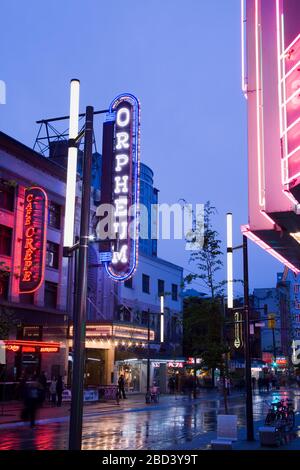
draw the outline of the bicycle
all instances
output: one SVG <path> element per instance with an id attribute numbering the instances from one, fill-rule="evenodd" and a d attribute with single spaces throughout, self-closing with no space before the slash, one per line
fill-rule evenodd
<path id="1" fill-rule="evenodd" d="M 282 400 L 277 402 L 271 403 L 271 404 L 267 402 L 270 408 L 265 419 L 265 425 L 270 426 L 274 426 L 279 429 L 282 430 L 290 431 L 294 428 L 295 424 L 295 415 L 292 403 L 290 400 Z"/>

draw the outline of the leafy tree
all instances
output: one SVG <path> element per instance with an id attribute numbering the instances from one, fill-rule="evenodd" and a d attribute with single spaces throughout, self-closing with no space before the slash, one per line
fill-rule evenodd
<path id="1" fill-rule="evenodd" d="M 226 281 L 219 281 L 217 277 L 219 272 L 223 267 L 221 244 L 218 232 L 212 227 L 212 216 L 216 213 L 216 209 L 208 200 L 204 207 L 204 214 L 203 221 L 196 220 L 194 227 L 195 239 L 193 240 L 194 244 L 194 250 L 191 254 L 190 258 L 190 262 L 196 265 L 197 272 L 188 274 L 185 278 L 185 282 L 189 284 L 195 280 L 199 280 L 210 296 L 206 299 L 191 298 L 186 301 L 184 311 L 184 345 L 185 353 L 194 357 L 199 356 L 202 358 L 202 365 L 212 370 L 212 387 L 214 384 L 214 370 L 218 367 L 223 378 L 225 406 L 227 411 L 227 406 L 225 386 L 226 364 L 225 358 L 227 351 L 227 347 L 223 340 L 223 324 L 224 320 L 223 309 L 223 288 Z M 200 240 L 203 233 L 202 242 L 195 243 L 195 240 Z"/>
<path id="2" fill-rule="evenodd" d="M 19 322 L 13 310 L 10 309 L 4 306 L 0 306 L 0 339 L 8 339 L 11 331 L 12 330 L 17 326 Z"/>
<path id="3" fill-rule="evenodd" d="M 194 263 L 198 271 L 197 273 L 190 273 L 185 278 L 185 283 L 190 283 L 194 280 L 199 279 L 204 287 L 207 289 L 212 299 L 221 295 L 223 292 L 224 281 L 217 281 L 217 273 L 222 269 L 223 263 L 221 257 L 223 254 L 220 247 L 221 243 L 218 232 L 212 228 L 212 217 L 216 212 L 216 208 L 211 205 L 210 201 L 207 201 L 204 207 L 204 214 L 203 221 L 199 220 L 196 221 L 194 229 L 195 237 L 193 241 L 194 247 L 195 248 L 190 255 L 190 263 Z M 203 245 L 201 241 L 199 241 L 203 239 Z M 203 237 L 200 236 L 203 232 Z M 198 240 L 195 244 L 195 240 Z"/>

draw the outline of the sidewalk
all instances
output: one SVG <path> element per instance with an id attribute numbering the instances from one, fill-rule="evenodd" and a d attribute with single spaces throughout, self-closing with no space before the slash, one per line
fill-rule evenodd
<path id="1" fill-rule="evenodd" d="M 271 451 L 300 450 L 300 412 L 296 412 L 295 427 L 295 438 L 292 439 L 287 443 L 279 447 L 261 446 L 259 439 L 259 428 L 264 425 L 264 420 L 254 421 L 254 441 L 251 442 L 247 441 L 246 427 L 238 427 L 238 440 L 233 443 L 233 451 L 265 451 L 263 450 Z M 217 434 L 215 430 L 214 432 L 209 432 L 195 438 L 189 442 L 173 446 L 165 450 L 211 450 L 211 441 L 217 438 Z"/>
<path id="2" fill-rule="evenodd" d="M 145 404 L 145 394 L 136 394 L 128 395 L 127 400 L 120 400 L 119 405 L 113 399 L 105 402 L 84 402 L 84 416 L 87 417 L 101 414 L 120 413 L 134 411 L 143 411 L 151 409 L 158 409 L 173 406 L 183 405 L 189 403 L 198 403 L 204 400 L 222 400 L 222 396 L 216 390 L 201 390 L 197 399 L 190 399 L 185 395 L 161 395 L 158 403 Z M 25 424 L 20 418 L 23 407 L 23 403 L 16 401 L 0 403 L 0 429 L 8 427 L 20 426 Z M 65 421 L 69 418 L 70 410 L 70 402 L 63 402 L 62 407 L 52 407 L 50 403 L 46 402 L 39 410 L 37 416 L 37 424 L 43 424 L 54 422 Z M 233 393 L 229 398 L 244 395 L 240 393 Z"/>

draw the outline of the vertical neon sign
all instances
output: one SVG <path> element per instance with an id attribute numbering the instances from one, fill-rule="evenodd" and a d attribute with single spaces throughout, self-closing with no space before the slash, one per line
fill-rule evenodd
<path id="1" fill-rule="evenodd" d="M 103 161 L 105 165 L 106 171 L 102 170 L 102 188 L 107 188 L 101 199 L 102 203 L 110 203 L 113 207 L 113 229 L 109 232 L 113 234 L 113 240 L 110 240 L 111 260 L 103 262 L 108 275 L 115 280 L 123 281 L 132 276 L 137 266 L 138 250 L 139 200 L 140 122 L 140 107 L 137 98 L 130 94 L 122 94 L 115 98 L 110 106 L 106 124 L 111 127 L 111 142 L 103 147 Z M 107 180 L 109 174 L 109 184 Z"/>
<path id="2" fill-rule="evenodd" d="M 25 190 L 22 246 L 20 279 L 19 288 L 19 293 L 33 293 L 40 287 L 43 281 L 45 266 L 46 244 L 47 211 L 48 207 L 48 200 L 46 192 L 41 187 L 32 187 Z"/>

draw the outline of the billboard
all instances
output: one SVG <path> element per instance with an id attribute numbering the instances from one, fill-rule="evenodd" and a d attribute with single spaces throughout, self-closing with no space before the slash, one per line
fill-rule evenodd
<path id="1" fill-rule="evenodd" d="M 140 127 L 140 107 L 137 98 L 130 94 L 122 94 L 115 98 L 110 106 L 106 121 L 103 126 L 102 175 L 101 188 L 101 204 L 97 211 L 100 220 L 97 226 L 97 237 L 101 240 L 100 244 L 101 258 L 108 276 L 115 280 L 123 281 L 131 277 L 137 267 L 138 247 L 139 203 L 139 179 L 140 143 L 139 139 Z"/>
<path id="2" fill-rule="evenodd" d="M 46 244 L 47 222 L 48 200 L 46 192 L 41 187 L 33 187 L 25 189 L 23 224 L 23 235 L 22 240 L 21 263 L 19 289 L 19 293 L 33 293 L 40 287 L 43 281 L 45 266 Z"/>

